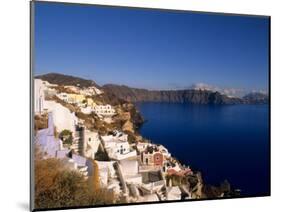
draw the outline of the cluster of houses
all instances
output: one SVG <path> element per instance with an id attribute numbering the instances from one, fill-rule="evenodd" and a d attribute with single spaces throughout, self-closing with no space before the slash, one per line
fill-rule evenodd
<path id="1" fill-rule="evenodd" d="M 55 94 L 58 98 L 66 102 L 71 104 L 75 104 L 80 108 L 82 113 L 87 114 L 89 114 L 93 112 L 97 114 L 100 117 L 112 116 L 116 114 L 115 110 L 112 106 L 108 104 L 104 105 L 99 105 L 95 103 L 91 97 L 88 97 L 84 94 L 78 93 L 80 94 L 74 93 L 66 93 L 62 92 L 62 93 Z"/>
<path id="2" fill-rule="evenodd" d="M 63 86 L 67 89 L 74 93 L 79 93 L 86 96 L 90 96 L 99 95 L 103 93 L 102 91 L 94 86 L 91 86 L 84 88 L 77 87 L 79 86 L 79 84 L 76 86 L 71 85 Z"/>
<path id="3" fill-rule="evenodd" d="M 34 103 L 35 115 L 48 113 L 48 127 L 37 131 L 35 137 L 35 143 L 45 154 L 46 158 L 52 157 L 61 159 L 70 169 L 74 169 L 80 172 L 87 178 L 92 174 L 92 162 L 99 148 L 103 149 L 110 160 L 104 161 L 96 161 L 98 168 L 101 186 L 113 191 L 116 196 L 124 196 L 128 202 L 162 201 L 165 200 L 180 200 L 183 196 L 183 190 L 178 186 L 173 186 L 172 182 L 167 180 L 167 176 L 185 176 L 193 173 L 189 167 L 183 167 L 175 160 L 164 146 L 150 143 L 138 142 L 128 142 L 128 135 L 122 131 L 116 130 L 101 137 L 98 132 L 92 131 L 86 128 L 80 120 L 66 107 L 55 101 L 45 99 L 46 95 L 50 94 L 55 95 L 62 100 L 69 103 L 78 105 L 85 110 L 86 115 L 89 111 L 97 113 L 99 116 L 108 115 L 112 115 L 116 113 L 111 105 L 96 105 L 88 96 L 93 95 L 97 95 L 102 92 L 92 87 L 81 91 L 75 86 L 67 86 L 74 93 L 56 93 L 53 85 L 36 78 L 34 85 Z M 71 146 L 64 146 L 62 140 L 53 135 L 57 130 L 58 134 L 64 130 L 67 130 L 72 133 L 73 140 Z M 90 108 L 88 112 L 86 108 Z"/>
<path id="4" fill-rule="evenodd" d="M 167 149 L 162 145 L 138 142 L 138 143 L 129 144 L 128 139 L 128 135 L 123 132 L 116 130 L 105 136 L 101 136 L 101 141 L 110 160 L 110 166 L 116 169 L 104 169 L 104 165 L 99 171 L 101 176 L 114 176 L 112 179 L 115 183 L 115 188 L 118 192 L 122 191 L 122 195 L 126 197 L 128 202 L 160 201 L 167 200 L 180 200 L 182 197 L 182 190 L 177 186 L 173 186 L 171 181 L 167 182 L 166 176 L 169 175 L 184 176 L 193 173 L 189 167 L 181 167 L 179 163 L 173 159 Z M 103 181 L 103 186 L 107 187 L 112 184 L 110 177 L 107 177 L 105 181 Z M 115 170 L 114 175 L 111 170 Z M 119 182 L 115 181 L 119 178 Z M 97 162 L 100 163 L 104 164 L 104 162 Z"/>
<path id="5" fill-rule="evenodd" d="M 34 86 L 34 109 L 35 115 L 39 115 L 48 114 L 48 127 L 37 131 L 35 137 L 35 145 L 44 153 L 44 157 L 48 158 L 51 157 L 58 158 L 64 161 L 65 165 L 70 168 L 79 170 L 87 178 L 92 167 L 91 160 L 95 158 L 95 155 L 101 143 L 98 132 L 91 131 L 83 125 L 83 121 L 79 120 L 75 113 L 70 111 L 68 108 L 53 100 L 49 100 L 46 98 L 50 93 L 53 95 L 59 95 L 54 88 L 56 85 L 43 81 L 39 79 L 35 79 Z M 72 144 L 67 147 L 63 145 L 63 141 L 55 136 L 55 133 L 59 134 L 65 130 L 71 132 L 73 139 Z"/>
<path id="6" fill-rule="evenodd" d="M 61 140 L 55 136 L 55 127 L 53 119 L 53 114 L 50 112 L 48 115 L 48 127 L 45 129 L 40 130 L 36 133 L 35 138 L 35 147 L 39 148 L 39 151 L 43 153 L 43 155 L 42 153 L 44 159 L 49 158 L 57 158 L 62 160 L 65 166 L 69 168 L 70 169 L 77 170 L 85 176 L 85 178 L 88 178 L 88 170 L 87 159 L 79 154 L 73 150 L 64 147 L 63 144 L 62 140 Z"/>
<path id="7" fill-rule="evenodd" d="M 89 114 L 93 112 L 101 118 L 106 117 L 111 117 L 116 114 L 114 107 L 108 104 L 104 105 L 96 104 L 91 96 L 98 95 L 102 94 L 103 92 L 97 88 L 93 86 L 88 88 L 80 88 L 76 86 L 63 86 L 71 93 L 61 92 L 56 91 L 57 84 L 51 84 L 46 81 L 39 79 L 35 79 L 34 86 L 34 97 L 35 101 L 34 104 L 34 109 L 35 113 L 42 113 L 43 111 L 48 109 L 45 105 L 47 96 L 55 96 L 67 103 L 76 105 L 80 108 L 81 112 L 85 114 Z"/>

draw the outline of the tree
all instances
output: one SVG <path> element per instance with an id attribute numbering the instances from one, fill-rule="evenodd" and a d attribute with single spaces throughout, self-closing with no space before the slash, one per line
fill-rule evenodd
<path id="1" fill-rule="evenodd" d="M 109 191 L 104 188 L 103 188 L 100 186 L 99 171 L 97 162 L 94 160 L 92 160 L 92 171 L 93 169 L 92 175 L 89 180 L 89 188 L 92 193 L 92 203 L 95 205 L 99 205 L 110 204 L 114 203 L 116 198 L 115 197 L 113 191 Z"/>
<path id="2" fill-rule="evenodd" d="M 71 145 L 73 141 L 73 139 L 72 132 L 66 129 L 65 129 L 59 134 L 59 138 L 63 141 L 63 143 L 67 145 Z"/>
<path id="3" fill-rule="evenodd" d="M 94 160 L 92 160 L 92 169 L 93 171 L 92 176 L 90 180 L 91 180 L 91 183 L 92 189 L 94 192 L 100 190 L 100 183 L 99 174 L 98 165 L 96 161 Z"/>

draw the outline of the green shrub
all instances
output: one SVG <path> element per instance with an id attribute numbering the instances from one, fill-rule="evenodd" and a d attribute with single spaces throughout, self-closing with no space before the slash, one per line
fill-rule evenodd
<path id="1" fill-rule="evenodd" d="M 73 140 L 72 132 L 66 129 L 65 129 L 59 134 L 59 138 L 63 141 L 63 144 L 70 145 L 72 144 Z"/>

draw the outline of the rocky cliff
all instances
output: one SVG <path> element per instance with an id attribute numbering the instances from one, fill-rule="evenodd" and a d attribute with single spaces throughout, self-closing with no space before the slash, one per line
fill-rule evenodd
<path id="1" fill-rule="evenodd" d="M 172 102 L 194 104 L 216 104 L 220 105 L 227 104 L 268 104 L 269 100 L 268 95 L 260 93 L 251 93 L 247 95 L 242 98 L 234 97 L 230 97 L 221 93 L 216 91 L 195 89 L 177 90 L 151 90 L 135 88 L 128 87 L 123 85 L 107 84 L 103 86 L 100 86 L 93 81 L 73 76 L 66 75 L 55 73 L 50 73 L 34 77 L 39 78 L 53 84 L 64 85 L 73 85 L 81 87 L 85 87 L 94 86 L 102 90 L 106 93 L 95 97 L 95 101 L 103 103 L 106 102 L 113 105 L 123 104 L 127 102 Z"/>
<path id="2" fill-rule="evenodd" d="M 239 98 L 231 97 L 218 93 L 220 92 L 215 92 L 207 90 L 156 90 L 152 90 L 132 88 L 126 86 L 122 86 L 110 84 L 102 86 L 103 90 L 108 93 L 112 93 L 118 97 L 127 101 L 134 102 L 176 102 L 180 103 L 201 104 L 240 104 L 244 103 L 243 99 Z"/>
<path id="3" fill-rule="evenodd" d="M 267 94 L 260 93 L 256 92 L 252 93 L 250 93 L 244 96 L 243 99 L 244 102 L 250 104 L 268 104 L 269 102 L 269 98 Z"/>

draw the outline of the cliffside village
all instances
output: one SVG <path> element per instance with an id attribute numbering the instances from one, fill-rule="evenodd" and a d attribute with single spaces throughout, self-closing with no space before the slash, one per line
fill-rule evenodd
<path id="1" fill-rule="evenodd" d="M 116 108 L 109 104 L 102 105 L 97 103 L 90 97 L 100 95 L 104 92 L 95 86 L 84 88 L 78 86 L 63 86 L 64 89 L 58 89 L 59 86 L 40 79 L 35 79 L 34 84 L 34 115 L 38 117 L 47 116 L 47 127 L 35 131 L 35 145 L 40 151 L 44 153 L 44 158 L 56 158 L 61 160 L 69 169 L 76 170 L 82 174 L 86 179 L 93 174 L 92 165 L 93 159 L 98 166 L 99 180 L 100 186 L 113 191 L 117 199 L 123 197 L 128 203 L 133 202 L 162 201 L 202 198 L 202 183 L 201 176 L 197 176 L 190 168 L 180 164 L 177 160 L 173 158 L 167 149 L 162 145 L 155 144 L 137 141 L 133 142 L 128 142 L 128 135 L 120 129 L 113 130 L 105 135 L 101 135 L 97 130 L 92 130 L 86 127 L 83 120 L 77 117 L 76 113 L 72 111 L 61 102 L 77 106 L 83 114 L 88 115 L 93 113 L 99 117 L 99 119 L 109 123 L 114 123 L 113 117 L 117 114 Z M 194 186 L 189 183 L 175 183 L 172 177 L 185 178 L 189 176 L 193 177 L 195 176 L 197 180 Z M 70 145 L 65 145 L 62 138 L 60 138 L 56 135 L 66 130 L 71 133 L 72 139 Z M 103 161 L 96 159 L 97 153 L 100 149 L 107 155 L 108 159 Z M 61 100 L 62 102 L 56 101 L 55 99 Z"/>

